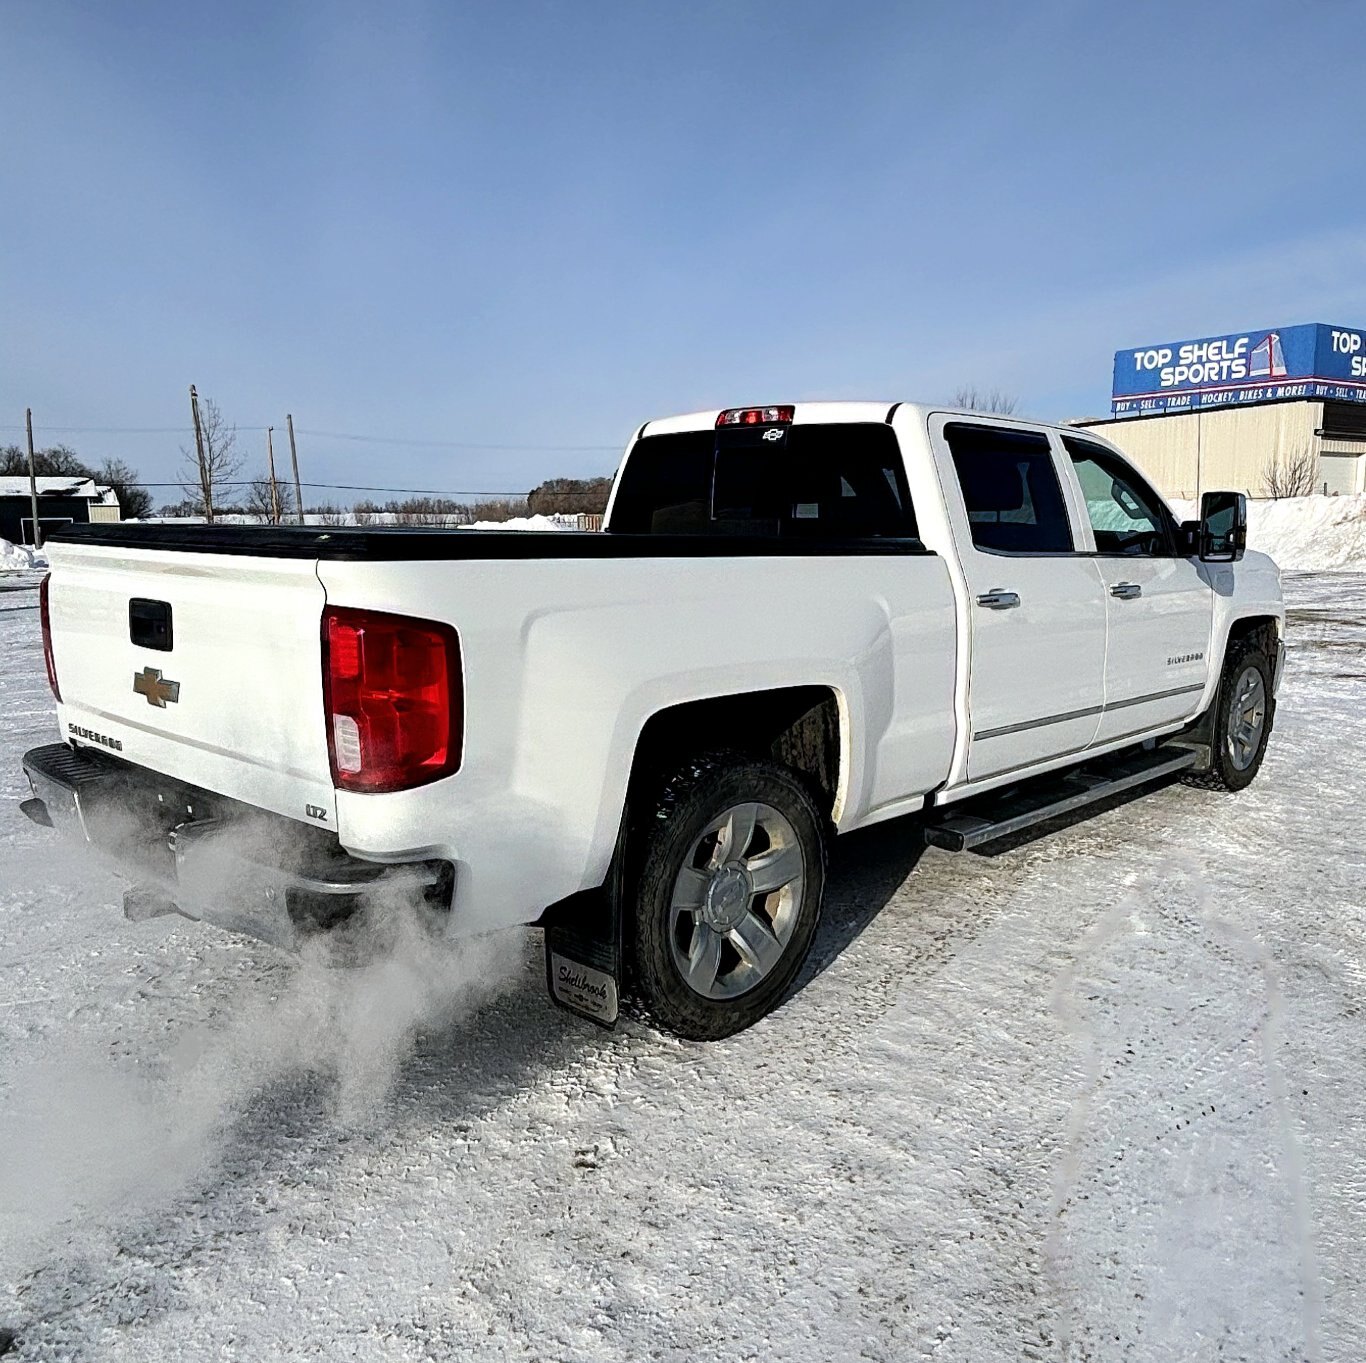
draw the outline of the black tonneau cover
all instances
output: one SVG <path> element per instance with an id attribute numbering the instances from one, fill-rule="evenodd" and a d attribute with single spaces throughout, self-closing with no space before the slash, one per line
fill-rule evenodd
<path id="1" fill-rule="evenodd" d="M 358 561 L 670 558 L 710 557 L 883 556 L 930 553 L 918 539 L 827 540 L 773 536 L 627 534 L 566 531 L 496 531 L 411 527 L 366 527 L 362 528 L 108 523 L 70 525 L 45 536 L 47 542 L 279 558 Z"/>

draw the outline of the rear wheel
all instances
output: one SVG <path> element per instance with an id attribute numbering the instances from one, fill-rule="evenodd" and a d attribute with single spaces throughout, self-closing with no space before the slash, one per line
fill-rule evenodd
<path id="1" fill-rule="evenodd" d="M 1274 716 L 1274 703 L 1271 664 L 1261 648 L 1248 641 L 1231 646 L 1222 677 L 1211 732 L 1211 767 L 1208 772 L 1187 774 L 1184 778 L 1188 784 L 1221 791 L 1238 791 L 1247 787 L 1255 777 L 1262 763 Z"/>
<path id="2" fill-rule="evenodd" d="M 715 755 L 689 760 L 664 785 L 645 838 L 634 916 L 635 977 L 647 1008 L 661 1025 L 689 1039 L 716 1039 L 746 1028 L 777 1006 L 805 959 L 821 911 L 826 857 L 824 820 L 797 774 L 778 763 L 736 755 Z"/>

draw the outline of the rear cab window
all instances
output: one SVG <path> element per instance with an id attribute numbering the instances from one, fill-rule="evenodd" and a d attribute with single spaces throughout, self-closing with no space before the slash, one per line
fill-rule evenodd
<path id="1" fill-rule="evenodd" d="M 917 539 L 918 530 L 898 441 L 890 425 L 851 422 L 760 426 L 646 435 L 636 442 L 627 461 L 613 504 L 610 528 L 614 533 L 735 535 L 841 541 L 868 539 Z"/>

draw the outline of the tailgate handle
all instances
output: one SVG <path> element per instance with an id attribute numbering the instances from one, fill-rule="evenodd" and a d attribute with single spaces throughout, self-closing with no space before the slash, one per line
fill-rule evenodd
<path id="1" fill-rule="evenodd" d="M 129 631 L 131 642 L 140 647 L 163 652 L 170 652 L 173 648 L 173 621 L 171 605 L 167 602 L 141 598 L 132 598 L 129 602 Z"/>

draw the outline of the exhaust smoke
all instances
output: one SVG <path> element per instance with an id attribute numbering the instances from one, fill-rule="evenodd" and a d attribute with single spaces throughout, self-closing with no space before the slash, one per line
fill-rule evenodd
<path id="1" fill-rule="evenodd" d="M 411 888 L 391 889 L 346 925 L 344 960 L 366 963 L 337 966 L 336 941 L 326 933 L 307 940 L 298 955 L 263 953 L 265 965 L 217 1010 L 214 1020 L 177 1027 L 174 1018 L 162 1036 L 81 1033 L 67 1026 L 56 1040 L 38 1035 L 33 1054 L 0 1057 L 0 1321 L 13 1330 L 69 1311 L 61 1281 L 76 1264 L 95 1265 L 118 1254 L 119 1240 L 212 1177 L 250 1111 L 280 1084 L 306 1084 L 315 1096 L 324 1127 L 374 1130 L 394 1115 L 390 1096 L 419 1036 L 448 1028 L 517 979 L 526 956 L 521 933 L 449 941 L 433 933 L 434 912 Z M 149 934 L 209 932 L 176 918 L 131 927 L 114 917 L 108 931 Z M 115 899 L 102 875 L 88 878 L 91 886 L 105 882 L 101 898 Z M 205 1011 L 196 989 L 185 1010 Z M 135 991 L 128 1006 L 146 1006 Z"/>

